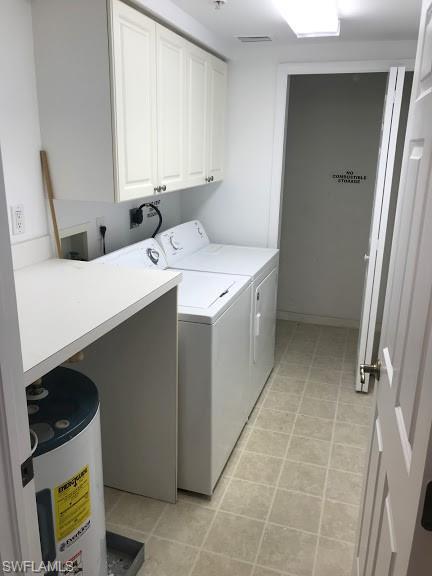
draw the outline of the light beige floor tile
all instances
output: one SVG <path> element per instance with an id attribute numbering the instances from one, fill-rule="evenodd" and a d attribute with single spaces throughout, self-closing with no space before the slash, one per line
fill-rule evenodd
<path id="1" fill-rule="evenodd" d="M 216 486 L 213 494 L 211 497 L 204 495 L 196 493 L 179 490 L 178 493 L 178 500 L 186 502 L 197 505 L 203 506 L 207 508 L 214 509 L 218 506 L 223 496 L 225 490 L 228 484 L 228 478 L 221 477 L 218 482 Z"/>
<path id="2" fill-rule="evenodd" d="M 305 415 L 333 420 L 336 413 L 336 403 L 327 401 L 320 399 L 311 398 L 305 396 L 299 409 L 299 413 Z"/>
<path id="3" fill-rule="evenodd" d="M 357 362 L 355 357 L 351 357 L 353 358 L 345 358 L 343 362 L 342 367 L 343 371 L 349 372 L 350 371 L 354 372 L 356 370 L 357 366 Z"/>
<path id="4" fill-rule="evenodd" d="M 271 390 L 276 391 L 283 392 L 296 395 L 302 395 L 304 391 L 305 385 L 305 380 L 286 377 L 274 375 L 269 382 L 269 386 Z"/>
<path id="5" fill-rule="evenodd" d="M 283 363 L 281 362 L 276 373 L 280 376 L 287 376 L 296 379 L 305 379 L 308 375 L 309 371 L 309 367 L 308 365 L 293 363 Z"/>
<path id="6" fill-rule="evenodd" d="M 298 531 L 269 524 L 266 526 L 263 540 L 258 557 L 258 564 L 271 568 L 292 573 L 301 576 L 312 576 L 313 565 L 315 550 L 317 542 L 317 537 L 313 535 Z"/>
<path id="7" fill-rule="evenodd" d="M 114 524 L 127 527 L 136 530 L 144 532 L 148 532 L 152 530 L 167 505 L 167 504 L 156 500 L 126 493 L 123 493 L 118 501 L 107 517 L 108 521 Z"/>
<path id="8" fill-rule="evenodd" d="M 239 448 L 235 448 L 231 454 L 227 463 L 224 468 L 223 475 L 225 477 L 229 477 L 233 475 L 240 459 L 240 457 L 242 453 L 240 449 Z"/>
<path id="9" fill-rule="evenodd" d="M 284 392 L 277 391 L 270 389 L 267 394 L 263 404 L 264 408 L 274 409 L 291 412 L 296 412 L 300 404 L 301 396 L 288 393 Z"/>
<path id="10" fill-rule="evenodd" d="M 312 367 L 308 377 L 309 381 L 324 383 L 335 384 L 339 384 L 341 377 L 341 372 L 330 369 L 322 368 Z"/>
<path id="11" fill-rule="evenodd" d="M 343 360 L 342 356 L 322 355 L 317 354 L 314 358 L 312 364 L 312 368 L 322 368 L 339 371 L 342 370 Z"/>
<path id="12" fill-rule="evenodd" d="M 221 510 L 255 518 L 261 520 L 265 520 L 271 505 L 274 492 L 274 488 L 270 486 L 265 486 L 233 478 L 225 494 L 221 504 Z"/>
<path id="13" fill-rule="evenodd" d="M 254 428 L 251 432 L 245 448 L 246 450 L 277 457 L 284 457 L 288 445 L 289 435 L 271 431 Z"/>
<path id="14" fill-rule="evenodd" d="M 354 545 L 343 542 L 328 539 L 320 537 L 318 547 L 317 563 L 315 571 L 315 576 L 351 576 L 352 570 L 354 551 Z"/>
<path id="15" fill-rule="evenodd" d="M 374 405 L 375 399 L 374 394 L 370 392 L 367 394 L 356 392 L 354 382 L 343 380 L 340 388 L 339 393 L 338 400 L 345 403 L 352 404 L 370 406 Z"/>
<path id="16" fill-rule="evenodd" d="M 110 522 L 106 522 L 106 530 L 137 541 L 140 542 L 147 542 L 150 537 L 150 534 L 123 526 L 114 524 Z"/>
<path id="17" fill-rule="evenodd" d="M 363 480 L 363 476 L 342 471 L 329 469 L 326 494 L 326 498 L 332 499 L 351 504 L 360 504 L 361 495 Z"/>
<path id="18" fill-rule="evenodd" d="M 355 541 L 357 525 L 359 510 L 358 506 L 340 503 L 327 500 L 324 505 L 324 511 L 321 528 L 321 534 L 325 537 L 351 542 Z"/>
<path id="19" fill-rule="evenodd" d="M 365 469 L 366 461 L 366 452 L 364 449 L 338 444 L 334 444 L 332 450 L 330 465 L 331 468 L 342 470 L 359 474 L 363 474 Z"/>
<path id="20" fill-rule="evenodd" d="M 209 509 L 199 506 L 180 501 L 175 505 L 168 505 L 161 518 L 155 530 L 155 535 L 191 545 L 198 546 L 202 544 L 205 534 L 209 527 L 215 512 Z"/>
<path id="21" fill-rule="evenodd" d="M 252 430 L 252 423 L 248 423 L 243 429 L 243 430 L 236 444 L 236 447 L 243 450 L 247 443 Z"/>
<path id="22" fill-rule="evenodd" d="M 310 494 L 317 496 L 322 496 L 323 494 L 326 475 L 326 468 L 314 465 L 299 462 L 289 461 L 285 461 L 279 483 L 279 487 L 291 490 L 295 490 Z"/>
<path id="23" fill-rule="evenodd" d="M 213 524 L 204 544 L 204 549 L 214 552 L 223 554 L 236 559 L 252 562 L 254 561 L 258 545 L 260 541 L 264 526 L 263 522 L 246 518 L 223 512 L 218 512 Z"/>
<path id="24" fill-rule="evenodd" d="M 330 442 L 301 437 L 293 436 L 287 454 L 287 458 L 292 460 L 326 466 L 328 462 L 330 450 Z"/>
<path id="25" fill-rule="evenodd" d="M 337 382 L 329 384 L 313 382 L 307 382 L 305 390 L 305 396 L 312 397 L 318 399 L 329 401 L 336 401 L 338 396 L 339 386 Z"/>
<path id="26" fill-rule="evenodd" d="M 333 421 L 315 418 L 307 416 L 299 415 L 296 420 L 294 428 L 294 434 L 321 440 L 332 440 Z"/>
<path id="27" fill-rule="evenodd" d="M 248 564 L 222 556 L 211 553 L 210 552 L 202 551 L 199 556 L 198 561 L 192 573 L 192 576 L 250 576 L 253 566 L 252 564 Z"/>
<path id="28" fill-rule="evenodd" d="M 233 477 L 271 485 L 275 485 L 277 481 L 283 460 L 259 454 L 244 452 L 241 456 Z"/>
<path id="29" fill-rule="evenodd" d="M 366 448 L 369 440 L 369 426 L 361 426 L 344 422 L 336 422 L 335 424 L 335 431 L 334 440 L 335 442 L 354 446 L 362 448 Z"/>
<path id="30" fill-rule="evenodd" d="M 288 347 L 281 359 L 281 363 L 288 364 L 299 364 L 307 366 L 310 366 L 313 358 L 313 350 L 309 351 L 301 350 L 293 350 Z"/>
<path id="31" fill-rule="evenodd" d="M 322 502 L 321 498 L 297 492 L 292 492 L 278 489 L 276 493 L 270 516 L 268 521 L 297 529 L 304 530 L 310 532 L 318 532 Z"/>
<path id="32" fill-rule="evenodd" d="M 337 420 L 351 423 L 359 425 L 368 425 L 371 420 L 372 414 L 370 406 L 366 406 L 357 404 L 346 404 L 339 402 L 338 406 L 337 415 Z"/>
<path id="33" fill-rule="evenodd" d="M 256 421 L 257 418 L 262 407 L 262 402 L 257 402 L 257 403 L 250 414 L 248 420 L 248 424 L 250 427 L 253 426 Z"/>
<path id="34" fill-rule="evenodd" d="M 158 538 L 152 537 L 147 544 L 145 552 L 146 556 L 143 568 L 140 572 L 140 576 L 166 576 L 170 575 L 183 576 L 189 576 L 191 570 L 198 554 L 198 550 L 182 544 L 170 542 Z"/>
<path id="35" fill-rule="evenodd" d="M 289 343 L 288 348 L 287 346 L 286 352 L 300 353 L 312 355 L 313 356 L 316 346 L 316 342 L 314 338 L 293 338 Z"/>
<path id="36" fill-rule="evenodd" d="M 121 491 L 105 486 L 104 489 L 104 495 L 105 511 L 106 515 L 107 515 L 118 501 L 122 493 Z"/>
<path id="37" fill-rule="evenodd" d="M 283 412 L 278 410 L 268 409 L 263 407 L 254 424 L 255 427 L 287 434 L 291 433 L 295 416 L 293 413 L 287 412 Z"/>
<path id="38" fill-rule="evenodd" d="M 252 576 L 280 576 L 282 572 L 277 572 L 271 569 L 265 568 L 260 566 L 256 566 L 254 569 L 253 574 Z"/>

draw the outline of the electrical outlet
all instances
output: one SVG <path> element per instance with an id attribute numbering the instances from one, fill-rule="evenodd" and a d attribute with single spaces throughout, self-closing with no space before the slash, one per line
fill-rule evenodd
<path id="1" fill-rule="evenodd" d="M 19 204 L 11 207 L 12 225 L 12 231 L 13 235 L 18 235 L 25 233 L 24 204 Z"/>
<path id="2" fill-rule="evenodd" d="M 104 226 L 105 224 L 105 218 L 102 216 L 96 218 L 96 223 L 97 235 L 101 234 L 100 233 L 100 226 Z"/>

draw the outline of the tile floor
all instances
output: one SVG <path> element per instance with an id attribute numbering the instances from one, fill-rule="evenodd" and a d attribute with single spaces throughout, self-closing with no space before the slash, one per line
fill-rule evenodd
<path id="1" fill-rule="evenodd" d="M 177 505 L 172 505 L 108 489 L 106 493 L 107 522 L 109 529 L 146 542 L 146 563 L 138 576 L 350 576 L 373 401 L 372 396 L 358 395 L 353 391 L 353 376 L 358 332 L 346 329 L 278 322 L 276 366 L 230 459 L 211 499 L 180 491 Z"/>

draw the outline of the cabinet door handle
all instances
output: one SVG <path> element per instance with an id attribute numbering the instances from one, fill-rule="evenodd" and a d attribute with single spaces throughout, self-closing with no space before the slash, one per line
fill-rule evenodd
<path id="1" fill-rule="evenodd" d="M 210 179 L 210 178 L 211 177 L 206 177 L 205 180 L 208 184 L 211 180 Z"/>
<path id="2" fill-rule="evenodd" d="M 162 190 L 164 193 L 167 189 L 166 185 L 162 185 L 160 188 L 159 186 L 160 190 Z"/>
<path id="3" fill-rule="evenodd" d="M 159 192 L 159 187 L 154 187 L 154 192 L 157 193 Z"/>
<path id="4" fill-rule="evenodd" d="M 214 180 L 214 176 L 211 176 L 210 179 L 211 182 L 215 181 Z"/>

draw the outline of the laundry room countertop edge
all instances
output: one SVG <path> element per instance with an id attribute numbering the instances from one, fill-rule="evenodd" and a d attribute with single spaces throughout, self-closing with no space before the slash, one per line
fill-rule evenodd
<path id="1" fill-rule="evenodd" d="M 54 259 L 50 259 L 15 271 L 15 281 L 25 384 L 30 384 L 86 347 L 178 285 L 182 277 L 182 272 L 120 268 L 98 263 Z"/>

